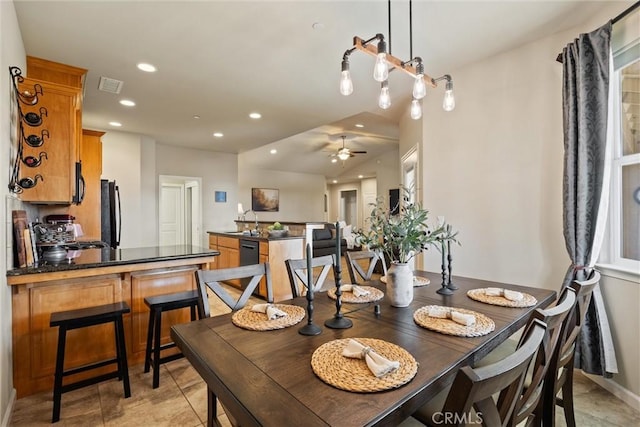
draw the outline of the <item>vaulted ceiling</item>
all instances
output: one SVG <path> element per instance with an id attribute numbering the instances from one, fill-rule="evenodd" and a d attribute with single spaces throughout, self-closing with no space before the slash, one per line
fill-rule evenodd
<path id="1" fill-rule="evenodd" d="M 389 38 L 388 27 L 391 21 L 391 54 L 407 61 L 411 54 L 423 57 L 427 74 L 436 77 L 473 62 L 583 22 L 607 2 L 573 1 L 540 2 L 536 1 L 412 1 L 412 36 L 409 32 L 409 1 L 399 1 L 84 1 L 14 1 L 26 54 L 89 69 L 85 84 L 83 123 L 85 128 L 131 132 L 149 136 L 160 143 L 221 152 L 240 153 L 257 168 L 322 174 L 329 178 L 347 176 L 350 166 L 361 164 L 398 147 L 398 122 L 410 101 L 411 79 L 399 73 L 392 73 L 389 82 L 393 104 L 388 111 L 377 107 L 378 85 L 372 78 L 373 58 L 358 52 L 351 55 L 351 71 L 355 89 L 352 95 L 344 98 L 338 91 L 341 57 L 356 35 L 366 39 L 380 32 Z M 340 135 L 349 135 L 346 144 L 350 149 L 368 152 L 332 165 L 330 156 L 342 145 Z M 100 76 L 124 82 L 119 95 L 98 90 Z M 138 62 L 153 63 L 159 71 L 145 74 L 135 67 Z M 124 107 L 117 102 L 123 98 L 134 100 L 136 107 Z M 444 88 L 429 89 L 427 96 L 442 96 Z M 258 111 L 263 117 L 252 121 L 247 114 Z M 110 120 L 123 123 L 118 130 L 109 126 Z M 212 136 L 215 131 L 225 134 L 220 139 Z"/>

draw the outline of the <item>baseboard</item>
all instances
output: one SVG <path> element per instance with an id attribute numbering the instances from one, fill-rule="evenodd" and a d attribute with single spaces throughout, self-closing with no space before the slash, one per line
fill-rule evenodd
<path id="1" fill-rule="evenodd" d="M 640 396 L 633 393 L 614 381 L 610 379 L 602 378 L 604 377 L 583 373 L 586 377 L 602 387 L 627 404 L 636 410 L 640 412 Z"/>
<path id="2" fill-rule="evenodd" d="M 8 404 L 2 419 L 1 427 L 8 427 L 10 423 L 13 407 L 15 403 L 16 399 L 16 392 L 15 388 L 12 388 L 11 395 L 10 395 Z"/>

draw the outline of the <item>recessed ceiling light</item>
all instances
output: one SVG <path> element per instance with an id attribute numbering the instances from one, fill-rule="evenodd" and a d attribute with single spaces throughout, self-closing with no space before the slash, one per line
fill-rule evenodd
<path id="1" fill-rule="evenodd" d="M 145 72 L 155 72 L 158 70 L 157 69 L 154 65 L 146 63 L 138 63 L 137 66 L 138 69 Z"/>
<path id="2" fill-rule="evenodd" d="M 358 175 L 358 178 L 361 179 L 363 178 L 363 175 Z"/>
<path id="3" fill-rule="evenodd" d="M 200 116 L 199 115 L 195 115 L 194 114 L 193 119 L 200 119 Z"/>
<path id="4" fill-rule="evenodd" d="M 277 150 L 275 149 L 271 149 L 270 152 L 270 154 L 276 154 L 277 152 Z"/>
<path id="5" fill-rule="evenodd" d="M 112 121 L 108 123 L 110 124 L 108 125 L 115 127 L 120 127 L 123 125 L 119 122 Z"/>
<path id="6" fill-rule="evenodd" d="M 121 105 L 131 107 L 135 106 L 136 104 L 134 101 L 126 99 L 123 99 L 119 101 Z"/>
<path id="7" fill-rule="evenodd" d="M 339 181 L 336 180 L 331 181 L 335 184 Z"/>
<path id="8" fill-rule="evenodd" d="M 323 29 L 324 29 L 324 24 L 320 22 L 315 22 L 312 24 L 312 28 L 316 30 Z"/>
<path id="9" fill-rule="evenodd" d="M 253 112 L 249 114 L 249 117 L 253 119 L 260 119 L 262 117 L 260 113 L 254 112 Z"/>
<path id="10" fill-rule="evenodd" d="M 331 163 L 337 163 L 337 159 L 335 158 L 334 157 L 331 161 Z"/>
<path id="11" fill-rule="evenodd" d="M 220 138 L 224 136 L 224 134 L 220 132 L 216 132 L 212 134 L 214 135 L 213 136 L 217 138 Z"/>
<path id="12" fill-rule="evenodd" d="M 356 126 L 354 127 L 360 128 L 364 128 L 364 125 L 359 123 L 358 123 L 354 125 Z"/>

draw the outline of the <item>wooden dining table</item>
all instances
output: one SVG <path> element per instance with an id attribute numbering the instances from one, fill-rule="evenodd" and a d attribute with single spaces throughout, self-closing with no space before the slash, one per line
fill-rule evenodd
<path id="1" fill-rule="evenodd" d="M 442 282 L 440 274 L 416 271 L 416 275 L 430 279 L 430 285 L 414 288 L 414 299 L 407 308 L 395 308 L 384 298 L 376 303 L 341 305 L 340 313 L 354 324 L 349 329 L 329 329 L 323 323 L 337 314 L 336 301 L 321 292 L 315 292 L 313 300 L 313 323 L 321 327 L 321 334 L 314 336 L 301 335 L 298 330 L 309 322 L 307 317 L 294 326 L 268 331 L 247 330 L 234 325 L 229 314 L 172 326 L 171 336 L 188 360 L 205 381 L 210 392 L 218 398 L 228 414 L 242 426 L 396 426 L 450 384 L 459 368 L 476 362 L 524 325 L 533 309 L 546 307 L 556 299 L 556 293 L 549 290 L 453 276 L 453 283 L 460 288 L 448 297 L 436 293 Z M 312 353 L 323 344 L 343 338 L 375 338 L 397 345 L 411 354 L 418 363 L 417 373 L 409 382 L 395 389 L 375 392 L 354 392 L 338 389 L 326 383 L 314 374 L 311 364 Z M 438 305 L 471 310 L 486 315 L 495 322 L 495 330 L 483 336 L 475 337 L 454 336 L 423 328 L 414 321 L 413 312 L 426 305 Z M 469 289 L 496 287 L 523 292 L 536 298 L 537 304 L 524 308 L 496 306 L 474 300 L 466 295 Z M 307 298 L 301 297 L 277 303 L 307 307 Z M 216 425 L 215 407 L 210 401 L 208 425 Z M 384 290 L 386 285 L 378 280 L 363 284 Z"/>

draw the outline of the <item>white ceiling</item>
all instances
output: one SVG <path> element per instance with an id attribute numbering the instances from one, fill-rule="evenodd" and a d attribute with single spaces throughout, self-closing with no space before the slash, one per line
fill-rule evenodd
<path id="1" fill-rule="evenodd" d="M 351 71 L 355 89 L 352 95 L 344 98 L 338 91 L 341 58 L 356 35 L 366 39 L 380 32 L 388 36 L 388 1 L 39 1 L 14 0 L 26 54 L 89 69 L 85 85 L 83 127 L 110 131 L 109 120 L 123 123 L 119 130 L 147 135 L 160 143 L 222 152 L 245 153 L 248 162 L 258 168 L 322 174 L 328 178 L 347 177 L 349 168 L 397 148 L 398 119 L 405 112 L 412 81 L 406 75 L 392 73 L 390 78 L 393 106 L 385 112 L 377 107 L 378 86 L 372 79 L 373 58 L 356 51 L 351 56 Z M 413 24 L 413 56 L 422 56 L 427 74 L 436 77 L 472 62 L 581 23 L 608 2 L 581 1 L 414 1 L 412 6 Z M 391 1 L 391 47 L 393 56 L 409 60 L 409 1 Z M 347 147 L 369 152 L 346 160 L 344 167 L 330 163 L 329 151 L 341 147 L 340 134 L 348 134 Z M 120 95 L 97 91 L 101 75 L 125 82 Z M 146 74 L 135 68 L 138 62 L 150 62 L 158 67 L 158 73 Z M 124 97 L 136 101 L 136 107 L 126 108 L 117 102 Z M 443 87 L 429 90 L 427 96 L 442 97 Z M 250 112 L 259 111 L 263 118 L 258 121 L 247 118 Z M 224 138 L 213 138 L 212 132 L 224 132 Z M 279 151 L 274 156 L 267 153 L 273 147 Z M 361 129 L 354 127 L 357 122 L 366 125 Z"/>

